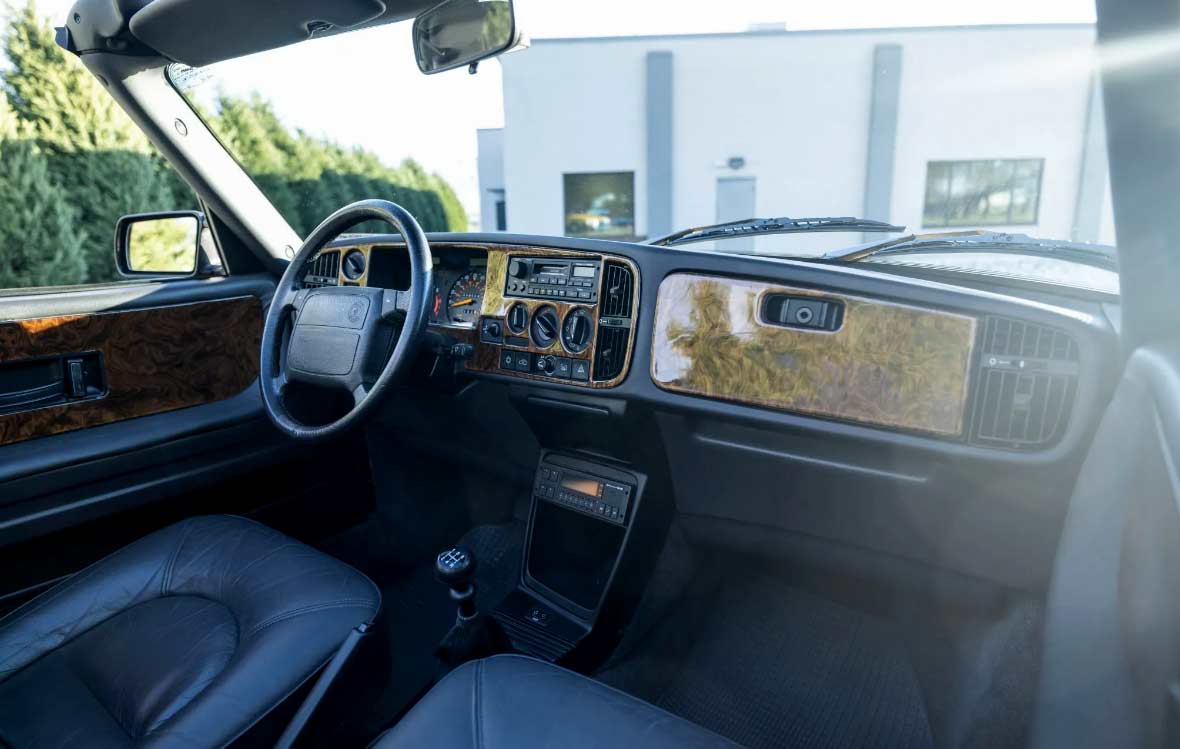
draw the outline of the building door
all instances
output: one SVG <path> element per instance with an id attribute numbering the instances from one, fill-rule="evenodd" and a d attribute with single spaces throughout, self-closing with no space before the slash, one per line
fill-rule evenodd
<path id="1" fill-rule="evenodd" d="M 721 177 L 717 179 L 716 194 L 716 223 L 747 219 L 756 217 L 755 207 L 756 183 L 754 177 Z M 753 250 L 754 242 L 753 237 L 726 240 L 726 248 L 737 250 Z"/>

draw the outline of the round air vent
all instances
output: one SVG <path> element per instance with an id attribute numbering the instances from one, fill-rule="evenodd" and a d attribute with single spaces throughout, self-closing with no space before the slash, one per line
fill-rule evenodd
<path id="1" fill-rule="evenodd" d="M 347 253 L 344 258 L 342 271 L 345 277 L 351 281 L 357 281 L 364 274 L 366 266 L 366 259 L 364 254 L 361 250 L 355 249 Z"/>

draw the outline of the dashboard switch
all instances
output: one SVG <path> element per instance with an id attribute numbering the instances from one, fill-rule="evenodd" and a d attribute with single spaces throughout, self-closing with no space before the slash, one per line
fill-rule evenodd
<path id="1" fill-rule="evenodd" d="M 502 349 L 499 358 L 499 365 L 501 369 L 508 370 L 515 370 L 515 352 L 506 349 Z"/>
<path id="2" fill-rule="evenodd" d="M 572 360 L 572 379 L 576 381 L 588 382 L 590 378 L 590 365 L 588 361 L 584 360 Z"/>

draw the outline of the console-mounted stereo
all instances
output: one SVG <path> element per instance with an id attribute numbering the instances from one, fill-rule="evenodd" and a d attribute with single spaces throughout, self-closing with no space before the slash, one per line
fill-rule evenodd
<path id="1" fill-rule="evenodd" d="M 592 475 L 542 462 L 537 471 L 534 492 L 536 497 L 617 525 L 625 525 L 632 489 L 629 485 L 600 478 Z"/>
<path id="2" fill-rule="evenodd" d="M 551 258 L 528 258 L 514 257 L 509 262 L 504 292 L 505 296 L 556 300 L 589 304 L 597 303 L 601 262 L 600 261 Z"/>

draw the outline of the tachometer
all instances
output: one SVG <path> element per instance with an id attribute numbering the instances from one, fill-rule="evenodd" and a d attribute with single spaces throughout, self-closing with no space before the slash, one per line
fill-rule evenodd
<path id="1" fill-rule="evenodd" d="M 484 271 L 468 271 L 459 277 L 452 286 L 447 299 L 447 319 L 449 323 L 459 325 L 474 325 L 479 317 L 486 280 Z"/>

